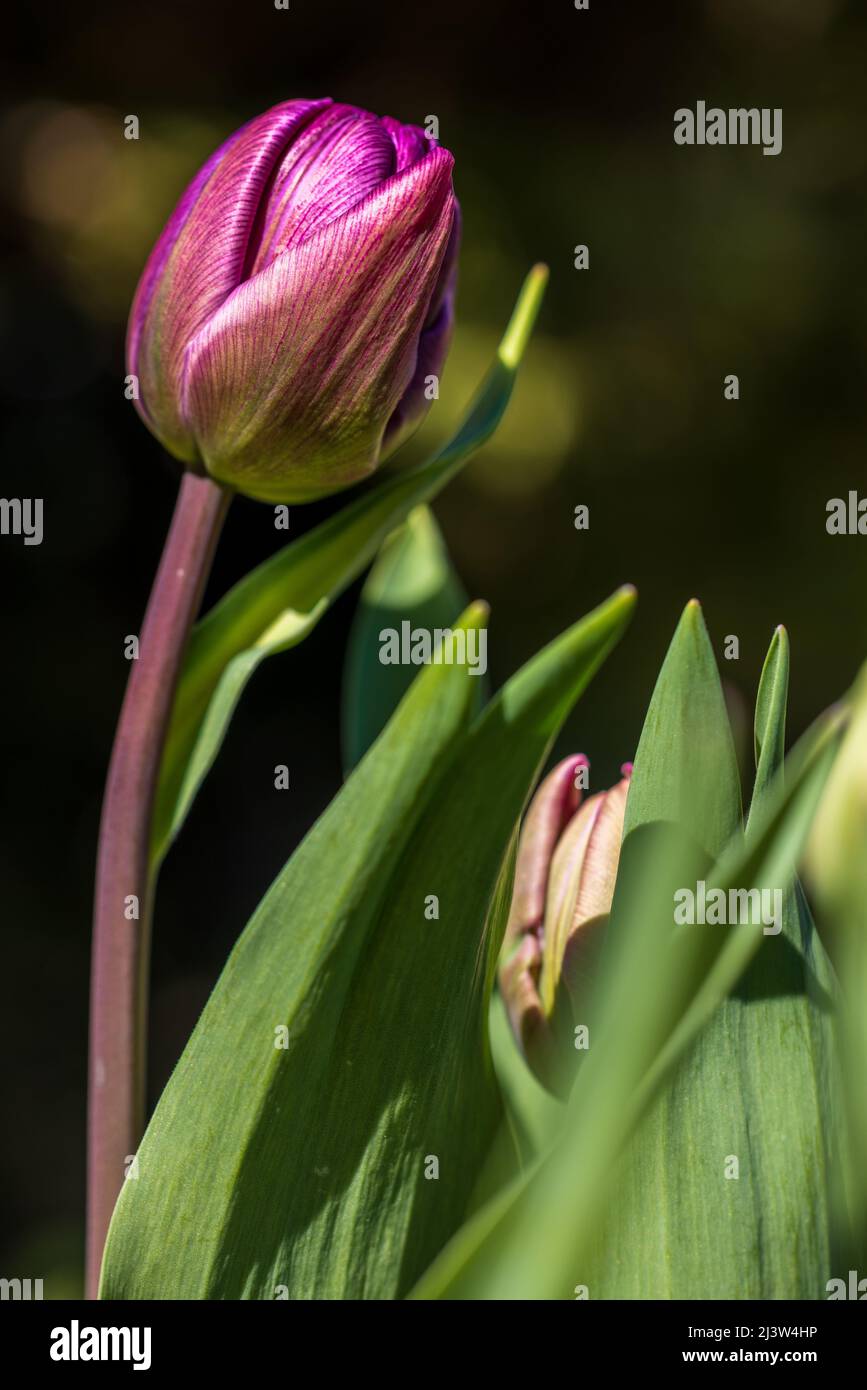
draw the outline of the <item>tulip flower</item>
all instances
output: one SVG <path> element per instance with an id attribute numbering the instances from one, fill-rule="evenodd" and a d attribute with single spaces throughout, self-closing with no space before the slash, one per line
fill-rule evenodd
<path id="1" fill-rule="evenodd" d="M 557 1090 L 560 1050 L 554 1016 L 567 1004 L 570 1016 L 584 998 L 601 933 L 610 911 L 619 860 L 631 765 L 624 763 L 622 780 L 609 790 L 583 799 L 578 773 L 590 765 L 584 755 L 575 755 L 560 762 L 539 786 L 526 815 L 519 840 L 513 896 L 503 944 L 499 983 L 514 1035 L 531 1069 L 548 1089 Z"/>
<path id="2" fill-rule="evenodd" d="M 424 412 L 445 356 L 452 324 L 459 214 L 451 183 L 452 158 L 420 129 L 326 100 L 285 102 L 251 121 L 222 145 L 191 182 L 152 252 L 135 295 L 128 332 L 128 372 L 137 384 L 136 405 L 145 422 L 171 453 L 187 465 L 141 631 L 141 660 L 134 662 L 113 747 L 101 817 L 94 913 L 89 1100 L 88 1292 L 95 1293 L 103 1244 L 128 1153 L 134 1152 L 143 1128 L 149 930 L 155 878 L 151 836 L 159 773 L 183 658 L 232 492 L 274 502 L 311 501 L 364 478 L 405 438 Z M 124 903 L 137 905 L 134 925 L 124 916 Z"/>
<path id="3" fill-rule="evenodd" d="M 303 502 L 327 495 L 369 476 L 421 420 L 433 393 L 428 379 L 441 371 L 452 327 L 459 214 L 452 186 L 452 156 L 418 128 L 325 99 L 285 101 L 251 121 L 223 144 L 190 183 L 150 256 L 133 302 L 128 333 L 128 371 L 140 383 L 137 407 L 152 432 L 186 466 L 248 496 L 271 502 Z"/>

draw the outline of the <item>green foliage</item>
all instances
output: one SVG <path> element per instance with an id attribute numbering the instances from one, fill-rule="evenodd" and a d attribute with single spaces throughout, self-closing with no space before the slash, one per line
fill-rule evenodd
<path id="1" fill-rule="evenodd" d="M 125 1182 L 109 1232 L 101 1290 L 103 1297 L 273 1298 L 282 1286 L 293 1297 L 398 1297 L 408 1290 L 464 1217 L 499 1123 L 501 1105 L 485 1039 L 492 978 L 507 906 L 501 868 L 528 792 L 566 714 L 622 632 L 635 598 L 625 589 L 551 644 L 513 678 L 470 725 L 476 682 L 464 665 L 430 665 L 420 674 L 381 734 L 276 880 L 238 942 L 155 1113 L 139 1151 L 138 1178 Z M 482 613 L 474 608 L 464 622 L 479 625 Z M 432 1158 L 440 1165 L 438 1177 L 425 1175 Z"/>
<path id="2" fill-rule="evenodd" d="M 413 1292 L 418 1297 L 560 1299 L 587 1288 L 590 1297 L 823 1297 L 832 1259 L 833 1198 L 827 1136 L 838 1134 L 837 1059 L 830 1013 L 834 1002 L 831 975 L 800 895 L 788 892 L 782 933 L 770 937 L 751 924 L 674 926 L 674 891 L 705 877 L 709 890 L 787 888 L 836 749 L 840 719 L 831 715 L 789 757 L 785 775 L 771 778 L 785 707 L 785 647 L 779 635 L 769 657 L 758 702 L 759 792 L 746 838 L 740 828 L 739 790 L 718 678 L 698 606 L 689 605 L 656 686 L 638 750 L 615 898 L 590 1022 L 591 1048 L 579 1065 L 560 1136 L 458 1232 Z M 740 1178 L 724 1176 L 732 1154 L 740 1160 Z"/>
<path id="3" fill-rule="evenodd" d="M 836 1046 L 831 1019 L 833 989 L 829 967 L 804 900 L 794 889 L 791 870 L 772 887 L 779 895 L 782 929 L 774 936 L 755 926 L 756 953 L 732 996 L 722 1002 L 652 1109 L 623 1165 L 591 1283 L 594 1296 L 646 1298 L 819 1298 L 831 1273 L 831 1194 L 827 1145 L 839 1119 Z M 647 717 L 655 754 L 684 779 L 697 774 L 702 792 L 689 821 L 716 858 L 741 825 L 734 761 L 715 663 L 699 612 L 693 608 L 686 633 L 678 632 Z M 788 656 L 785 634 L 777 632 L 765 667 L 756 708 L 757 796 L 764 796 L 783 759 Z M 671 815 L 664 778 L 648 774 L 643 738 L 636 761 L 636 800 L 631 798 L 627 832 Z M 685 930 L 723 936 L 731 926 L 698 925 Z M 696 746 L 707 761 L 697 770 Z M 702 656 L 690 662 L 689 651 L 697 647 Z"/>

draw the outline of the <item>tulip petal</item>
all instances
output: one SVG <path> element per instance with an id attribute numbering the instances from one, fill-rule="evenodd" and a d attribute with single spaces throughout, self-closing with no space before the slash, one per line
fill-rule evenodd
<path id="1" fill-rule="evenodd" d="M 572 1000 L 573 1008 L 583 1002 L 595 976 L 599 946 L 611 911 L 618 869 L 629 784 L 627 777 L 606 793 L 603 805 L 595 819 L 585 852 L 584 866 L 560 965 L 560 978 Z"/>
<path id="2" fill-rule="evenodd" d="M 138 286 L 131 313 L 127 345 L 128 370 L 139 378 L 140 399 L 136 404 L 147 423 L 172 453 L 187 462 L 195 462 L 198 456 L 190 431 L 179 410 L 177 389 L 186 345 L 241 282 L 258 205 L 285 150 L 316 114 L 331 105 L 328 99 L 317 101 L 291 101 L 275 106 L 237 131 L 213 155 L 187 189 L 152 252 Z"/>
<path id="3" fill-rule="evenodd" d="M 540 983 L 540 993 L 546 1012 L 552 1012 L 567 952 L 577 959 L 576 940 L 588 925 L 607 917 L 610 911 L 618 867 L 629 781 L 625 778 L 612 789 L 588 798 L 574 817 L 559 841 L 551 863 L 545 917 L 544 957 Z"/>
<path id="4" fill-rule="evenodd" d="M 628 790 L 630 781 L 626 777 L 604 794 L 602 804 L 592 826 L 585 850 L 583 868 L 569 932 L 570 937 L 587 921 L 609 913 L 617 874 Z"/>
<path id="5" fill-rule="evenodd" d="M 439 377 L 448 352 L 453 331 L 458 257 L 461 229 L 460 211 L 456 203 L 454 221 L 438 283 L 431 301 L 425 326 L 419 339 L 415 367 L 410 383 L 388 422 L 383 440 L 382 453 L 384 457 L 394 452 L 414 430 L 424 416 L 430 403 L 428 385 L 430 376 Z"/>
<path id="6" fill-rule="evenodd" d="M 581 799 L 581 792 L 574 782 L 578 768 L 590 766 L 584 754 L 565 758 L 544 778 L 532 800 L 522 826 L 517 857 L 511 909 L 504 937 L 504 955 L 510 952 L 525 933 L 540 931 L 544 917 L 549 872 L 556 845 L 564 829 L 573 817 Z"/>
<path id="7" fill-rule="evenodd" d="M 557 1075 L 557 1052 L 555 1039 L 538 991 L 538 980 L 542 956 L 540 942 L 534 934 L 528 933 L 521 938 L 519 946 L 501 967 L 499 979 L 500 991 L 507 1013 L 514 1038 L 535 1075 L 546 1085 Z"/>
<path id="8" fill-rule="evenodd" d="M 604 803 L 605 793 L 598 793 L 585 800 L 560 837 L 550 862 L 544 918 L 543 961 L 540 983 L 540 993 L 546 1013 L 552 1013 L 560 976 L 563 954 L 573 920 L 573 905 L 578 896 L 586 851 L 595 823 Z"/>
<path id="9" fill-rule="evenodd" d="M 421 334 L 418 344 L 415 367 L 411 382 L 389 419 L 383 438 L 381 455 L 384 460 L 404 443 L 424 417 L 430 402 L 428 387 L 430 378 L 439 376 L 449 348 L 454 325 L 454 308 L 451 300 L 442 305 L 439 317 L 432 326 Z"/>
<path id="10" fill-rule="evenodd" d="M 421 162 L 387 180 L 357 206 L 303 242 L 281 253 L 269 266 L 235 291 L 188 346 L 182 405 L 208 469 L 220 481 L 267 502 L 301 502 L 347 486 L 373 471 L 378 461 L 384 426 L 412 379 L 418 341 L 449 241 L 455 206 L 451 183 L 452 156 L 435 149 Z"/>
<path id="11" fill-rule="evenodd" d="M 337 103 L 317 115 L 292 143 L 279 166 L 263 213 L 256 254 L 249 271 L 250 278 L 266 268 L 280 252 L 306 240 L 358 204 L 398 170 L 394 145 L 382 122 L 373 114 Z"/>
<path id="12" fill-rule="evenodd" d="M 403 124 L 390 117 L 383 117 L 381 123 L 392 141 L 396 156 L 396 171 L 401 172 L 423 158 L 436 144 L 421 127 Z"/>

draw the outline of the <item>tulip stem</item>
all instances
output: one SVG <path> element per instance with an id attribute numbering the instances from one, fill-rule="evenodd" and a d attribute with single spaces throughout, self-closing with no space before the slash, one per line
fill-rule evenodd
<path id="1" fill-rule="evenodd" d="M 88 1126 L 87 1296 L 95 1299 L 107 1229 L 129 1159 L 135 1152 L 144 1128 L 147 1014 L 151 911 L 154 882 L 150 848 L 153 809 L 163 747 L 188 636 L 198 610 L 231 494 L 208 478 L 185 472 L 141 631 L 138 658 L 132 664 L 113 747 L 103 801 L 98 848 L 92 946 Z"/>

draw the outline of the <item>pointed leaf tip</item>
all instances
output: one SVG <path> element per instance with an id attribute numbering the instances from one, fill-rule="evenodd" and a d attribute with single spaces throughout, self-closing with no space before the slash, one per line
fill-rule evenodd
<path id="1" fill-rule="evenodd" d="M 523 355 L 540 309 L 549 276 L 548 266 L 539 263 L 530 270 L 526 277 L 510 320 L 500 345 L 498 355 L 502 364 L 511 370 L 516 369 Z"/>

